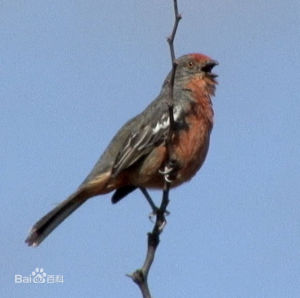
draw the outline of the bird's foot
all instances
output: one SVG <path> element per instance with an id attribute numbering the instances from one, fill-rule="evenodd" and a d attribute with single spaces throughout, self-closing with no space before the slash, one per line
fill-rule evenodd
<path id="1" fill-rule="evenodd" d="M 156 208 L 156 210 L 154 210 L 150 213 L 148 217 L 149 217 L 149 220 L 153 223 L 155 222 L 154 218 L 156 217 L 158 212 L 159 208 Z M 167 210 L 166 209 L 164 215 L 167 216 L 171 215 L 169 214 L 171 213 Z"/>
<path id="2" fill-rule="evenodd" d="M 166 165 L 165 165 L 163 169 L 159 170 L 159 173 L 164 176 L 165 181 L 169 183 L 171 183 L 176 179 L 178 168 L 179 170 L 179 163 L 174 159 L 170 159 Z"/>

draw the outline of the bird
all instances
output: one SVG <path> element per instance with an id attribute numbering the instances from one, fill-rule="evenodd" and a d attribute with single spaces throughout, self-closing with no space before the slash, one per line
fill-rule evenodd
<path id="1" fill-rule="evenodd" d="M 191 179 L 201 167 L 207 155 L 213 123 L 214 114 L 212 101 L 217 83 L 217 75 L 211 71 L 219 63 L 205 54 L 191 53 L 182 56 L 176 59 L 176 69 L 173 88 L 173 112 L 174 124 L 172 137 L 169 143 L 172 149 L 168 153 L 167 142 L 170 124 L 170 117 L 168 103 L 172 70 L 167 76 L 164 81 L 159 95 L 139 114 L 128 121 L 114 136 L 108 146 L 84 181 L 80 184 L 77 190 L 34 224 L 25 242 L 30 246 L 37 246 L 61 223 L 72 213 L 90 198 L 99 195 L 103 195 L 114 191 L 111 201 L 115 204 L 137 188 L 146 189 L 163 189 L 165 183 L 162 174 L 171 182 L 171 188 L 176 187 Z M 170 170 L 163 169 L 168 159 L 177 165 L 171 179 Z"/>

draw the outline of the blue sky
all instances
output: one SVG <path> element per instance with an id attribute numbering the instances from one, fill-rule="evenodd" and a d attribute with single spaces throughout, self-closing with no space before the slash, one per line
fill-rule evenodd
<path id="1" fill-rule="evenodd" d="M 23 243 L 32 224 L 77 188 L 121 125 L 144 108 L 159 92 L 164 78 L 170 68 L 169 48 L 165 40 L 173 25 L 172 1 L 0 1 L 0 140 L 1 182 L 0 191 L 2 211 L 0 219 L 1 246 L 0 251 L 0 297 L 141 297 L 138 288 L 125 276 L 142 264 L 146 248 L 146 234 L 153 227 L 148 218 L 150 210 L 140 193 L 136 192 L 120 203 L 112 207 L 109 194 L 90 200 L 67 220 L 37 248 L 29 248 Z M 300 289 L 300 149 L 300 76 L 300 1 L 240 1 L 192 0 L 178 2 L 183 17 L 175 42 L 176 56 L 192 52 L 202 52 L 221 62 L 216 71 L 219 75 L 219 85 L 214 99 L 215 121 L 210 150 L 204 166 L 192 181 L 171 192 L 170 215 L 148 280 L 154 297 L 273 297 L 299 297 Z M 36 267 L 44 268 L 45 273 L 64 276 L 64 284 L 14 284 L 14 274 L 29 275 Z M 161 192 L 152 192 L 154 198 L 160 199 Z"/>

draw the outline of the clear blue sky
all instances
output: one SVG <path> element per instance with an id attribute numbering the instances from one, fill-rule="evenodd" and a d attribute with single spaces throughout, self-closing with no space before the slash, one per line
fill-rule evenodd
<path id="1" fill-rule="evenodd" d="M 169 48 L 165 40 L 173 25 L 172 1 L 21 1 L 13 0 L 0 3 L 0 122 L 1 200 L 0 297 L 141 297 L 138 288 L 125 276 L 142 264 L 146 248 L 146 234 L 153 227 L 148 218 L 149 208 L 138 191 L 116 206 L 110 204 L 110 194 L 92 199 L 69 218 L 38 248 L 28 248 L 23 242 L 32 224 L 78 187 L 119 127 L 128 119 L 138 113 L 158 94 L 163 80 L 170 68 Z M 183 16 L 175 42 L 177 56 L 191 52 L 202 52 L 218 60 L 219 85 L 214 99 L 215 121 L 210 150 L 205 165 L 192 181 L 171 192 L 170 214 L 149 278 L 154 297 L 230 298 L 235 297 L 300 297 L 300 75 L 300 1 L 254 1 L 179 0 L 179 7 Z M 29 275 L 37 267 L 43 267 L 46 273 L 64 276 L 64 284 L 14 284 L 14 274 Z M 160 192 L 154 192 L 153 196 L 160 198 Z"/>

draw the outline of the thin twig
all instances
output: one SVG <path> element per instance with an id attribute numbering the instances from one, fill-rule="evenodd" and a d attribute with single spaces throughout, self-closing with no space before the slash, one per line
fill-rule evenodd
<path id="1" fill-rule="evenodd" d="M 159 208 L 156 207 L 149 195 L 145 190 L 141 189 L 151 206 L 153 210 L 156 209 L 156 219 L 155 224 L 151 233 L 148 233 L 148 241 L 146 257 L 142 268 L 136 270 L 131 274 L 128 275 L 139 287 L 142 294 L 143 298 L 151 298 L 151 294 L 148 285 L 148 275 L 155 256 L 156 250 L 160 241 L 159 237 L 163 230 L 166 224 L 167 207 L 169 202 L 169 194 L 170 184 L 164 176 L 161 177 L 164 179 L 164 189 L 161 203 Z M 167 160 L 165 167 L 170 163 L 170 159 L 172 148 L 171 143 L 173 137 L 174 127 L 173 102 L 173 93 L 176 69 L 177 67 L 174 48 L 174 41 L 177 29 L 181 16 L 178 12 L 177 0 L 173 0 L 174 5 L 175 21 L 171 35 L 167 39 L 170 49 L 172 64 L 172 69 L 169 84 L 169 94 L 167 103 L 168 107 L 170 123 L 169 130 L 166 142 L 167 152 Z"/>
<path id="2" fill-rule="evenodd" d="M 174 47 L 174 41 L 178 26 L 179 23 L 182 17 L 178 10 L 177 0 L 173 0 L 174 6 L 175 21 L 173 27 L 172 33 L 167 39 L 169 45 L 171 57 L 172 67 L 171 76 L 169 84 L 169 88 L 168 107 L 170 123 L 168 135 L 166 143 L 167 149 L 168 158 L 167 159 L 167 163 L 169 162 L 172 155 L 172 145 L 171 147 L 172 142 L 173 134 L 175 126 L 174 115 L 173 111 L 174 103 L 174 98 L 173 94 L 174 88 L 175 77 L 177 66 Z M 163 207 L 165 206 L 165 211 L 169 201 L 169 191 L 171 184 L 166 178 L 164 184 L 162 203 Z"/>
<path id="3" fill-rule="evenodd" d="M 171 142 L 172 136 L 174 129 L 174 125 L 173 104 L 173 92 L 174 86 L 175 76 L 177 65 L 175 54 L 174 45 L 174 41 L 178 26 L 179 23 L 182 17 L 179 13 L 178 10 L 177 0 L 174 0 L 174 8 L 175 20 L 172 32 L 170 36 L 167 39 L 169 45 L 170 51 L 171 56 L 172 68 L 171 76 L 169 84 L 169 90 L 168 105 L 169 111 L 170 125 L 167 143 L 168 144 Z M 168 148 L 169 154 L 170 156 L 170 148 Z"/>
<path id="4" fill-rule="evenodd" d="M 159 236 L 163 230 L 166 224 L 166 218 L 165 220 L 166 210 L 169 201 L 168 196 L 169 190 L 163 191 L 163 198 L 160 206 L 157 210 L 156 215 L 156 220 L 155 224 L 151 233 L 148 233 L 148 239 L 147 252 L 145 260 L 142 268 L 136 270 L 131 274 L 126 275 L 129 277 L 138 285 L 143 296 L 143 298 L 152 298 L 148 285 L 148 275 L 155 256 L 156 250 L 158 246 L 160 241 Z"/>

